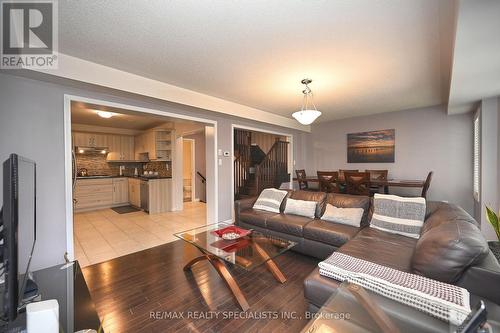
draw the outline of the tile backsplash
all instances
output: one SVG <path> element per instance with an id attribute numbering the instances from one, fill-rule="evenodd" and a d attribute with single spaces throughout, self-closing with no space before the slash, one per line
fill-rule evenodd
<path id="1" fill-rule="evenodd" d="M 83 168 L 87 169 L 89 175 L 102 175 L 119 176 L 119 169 L 120 165 L 125 166 L 124 175 L 129 176 L 133 176 L 136 167 L 140 175 L 145 171 L 159 172 L 159 176 L 166 177 L 171 177 L 172 173 L 171 162 L 161 162 L 157 161 L 145 162 L 134 162 L 112 163 L 107 163 L 105 155 L 98 153 L 87 153 L 83 154 L 76 154 L 76 159 L 77 171 Z"/>

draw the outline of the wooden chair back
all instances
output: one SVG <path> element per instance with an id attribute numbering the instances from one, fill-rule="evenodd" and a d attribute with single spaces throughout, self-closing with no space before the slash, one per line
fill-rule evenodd
<path id="1" fill-rule="evenodd" d="M 353 195 L 365 195 L 370 196 L 370 173 L 366 172 L 344 172 L 345 181 L 346 187 L 346 193 Z"/>
<path id="2" fill-rule="evenodd" d="M 317 171 L 317 175 L 319 183 L 319 189 L 321 192 L 332 193 L 341 193 L 338 181 L 338 172 L 328 171 Z"/>
<path id="3" fill-rule="evenodd" d="M 388 178 L 388 170 L 365 170 L 366 173 L 367 171 L 370 175 L 370 179 L 371 181 L 380 180 L 387 180 Z"/>
<path id="4" fill-rule="evenodd" d="M 306 173 L 304 169 L 298 169 L 300 170 L 295 170 L 297 178 L 297 181 L 299 185 L 299 189 L 301 190 L 305 190 L 309 189 Z"/>
<path id="5" fill-rule="evenodd" d="M 339 179 L 340 181 L 344 181 L 345 179 L 345 173 L 348 172 L 359 172 L 359 170 L 352 170 L 340 169 L 339 172 Z"/>
<path id="6" fill-rule="evenodd" d="M 422 190 L 421 196 L 424 198 L 426 198 L 427 194 L 428 191 L 432 180 L 433 174 L 432 170 L 431 172 L 429 172 L 423 187 Z"/>

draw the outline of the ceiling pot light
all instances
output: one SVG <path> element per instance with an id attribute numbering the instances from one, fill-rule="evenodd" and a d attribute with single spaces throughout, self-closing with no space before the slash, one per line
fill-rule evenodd
<path id="1" fill-rule="evenodd" d="M 311 90 L 308 85 L 313 81 L 310 79 L 304 79 L 300 82 L 305 85 L 305 89 L 302 91 L 304 95 L 303 100 L 302 106 L 301 110 L 293 113 L 292 115 L 297 121 L 303 125 L 309 125 L 315 121 L 322 113 L 316 109 L 313 99 L 313 95 Z"/>
<path id="2" fill-rule="evenodd" d="M 97 111 L 97 115 L 101 116 L 100 117 L 108 119 L 114 116 L 114 113 L 106 111 Z"/>

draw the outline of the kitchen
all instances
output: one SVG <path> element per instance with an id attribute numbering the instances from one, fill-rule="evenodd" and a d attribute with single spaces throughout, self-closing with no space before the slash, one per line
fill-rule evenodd
<path id="1" fill-rule="evenodd" d="M 74 180 L 73 193 L 75 254 L 82 266 L 90 265 L 175 240 L 172 233 L 206 224 L 206 204 L 199 198 L 185 202 L 182 191 L 176 184 L 184 184 L 184 188 L 193 188 L 195 179 L 186 179 L 182 167 L 182 138 L 197 133 L 197 144 L 203 144 L 205 124 L 157 116 L 135 114 L 126 110 L 118 109 L 109 110 L 96 105 L 89 105 L 85 103 L 75 103 L 72 107 L 72 136 Z M 205 170 L 197 164 L 197 172 L 204 176 Z M 192 155 L 193 159 L 201 160 L 205 157 Z M 180 153 L 177 149 L 179 139 L 181 139 Z"/>

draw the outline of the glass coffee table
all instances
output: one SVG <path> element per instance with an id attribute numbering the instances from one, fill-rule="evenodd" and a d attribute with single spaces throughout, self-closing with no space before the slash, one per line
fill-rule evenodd
<path id="1" fill-rule="evenodd" d="M 276 279 L 279 283 L 286 283 L 286 278 L 273 260 L 275 258 L 288 250 L 298 243 L 253 231 L 248 235 L 236 240 L 225 240 L 217 235 L 215 231 L 231 226 L 233 224 L 222 223 L 218 223 L 184 231 L 173 235 L 193 245 L 201 252 L 200 256 L 193 259 L 184 266 L 184 271 L 190 271 L 192 266 L 197 263 L 204 260 L 208 260 L 228 286 L 242 310 L 245 311 L 249 308 L 248 302 L 234 279 L 224 263 L 228 263 L 244 269 L 250 271 L 264 264 Z"/>

